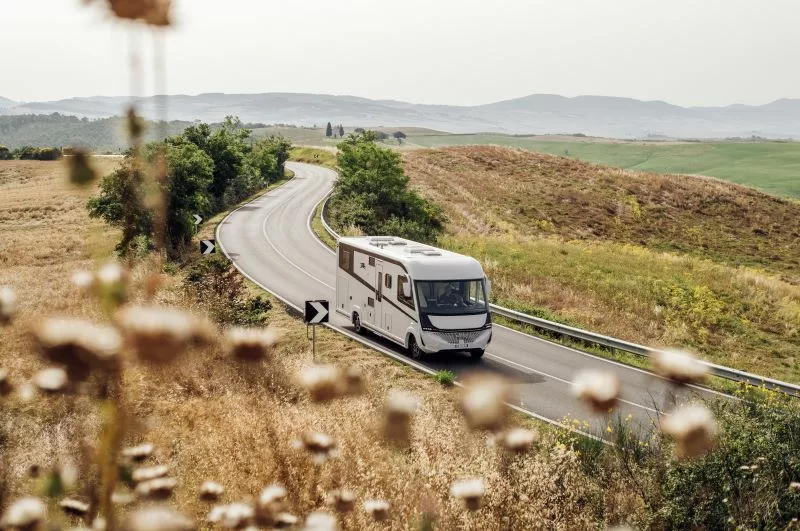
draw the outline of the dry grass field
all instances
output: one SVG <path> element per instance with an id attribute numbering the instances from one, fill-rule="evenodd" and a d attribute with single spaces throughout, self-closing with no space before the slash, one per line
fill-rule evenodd
<path id="1" fill-rule="evenodd" d="M 356 493 L 356 510 L 338 515 L 341 529 L 430 529 L 425 521 L 435 520 L 435 529 L 568 529 L 601 527 L 624 522 L 641 523 L 645 513 L 640 496 L 631 493 L 628 477 L 612 470 L 589 476 L 584 473 L 577 453 L 563 445 L 564 436 L 543 428 L 542 441 L 527 453 L 513 454 L 487 444 L 487 435 L 469 430 L 458 407 L 458 393 L 331 332 L 321 331 L 320 361 L 361 368 L 367 384 L 365 393 L 327 403 L 313 403 L 293 378 L 312 361 L 303 323 L 276 306 L 269 313 L 269 321 L 285 335 L 266 360 L 242 365 L 216 345 L 192 348 L 175 366 L 155 367 L 135 362 L 130 352 L 125 352 L 122 390 L 118 400 L 126 415 L 124 445 L 152 442 L 156 450 L 146 463 L 166 465 L 178 483 L 169 503 L 201 523 L 213 504 L 197 499 L 201 482 L 212 479 L 224 485 L 223 501 L 251 500 L 268 484 L 279 482 L 288 490 L 288 510 L 302 519 L 312 510 L 327 510 L 327 492 L 344 487 Z M 94 299 L 69 282 L 74 269 L 95 267 L 110 258 L 116 234 L 86 216 L 84 196 L 67 187 L 60 162 L 1 162 L 0 177 L 0 285 L 11 285 L 18 293 L 21 308 L 14 322 L 0 329 L 0 364 L 18 390 L 44 364 L 32 349 L 28 333 L 43 317 L 57 315 L 109 321 Z M 0 508 L 23 494 L 42 494 L 42 480 L 53 467 L 76 466 L 79 473 L 73 496 L 87 500 L 97 471 L 92 463 L 105 410 L 87 396 L 38 395 L 26 402 L 16 392 L 2 398 Z M 410 445 L 401 448 L 383 441 L 379 428 L 385 417 L 386 398 L 392 389 L 415 395 L 420 407 L 412 416 Z M 316 466 L 307 452 L 292 447 L 292 441 L 314 432 L 329 434 L 338 444 L 339 457 Z M 487 489 L 480 510 L 470 511 L 448 493 L 453 480 L 482 477 Z M 131 303 L 143 302 L 145 279 L 160 268 L 154 258 L 135 265 L 130 276 Z M 155 301 L 187 309 L 193 305 L 180 288 L 180 272 L 169 276 Z M 378 523 L 365 513 L 361 502 L 372 498 L 390 501 L 389 520 Z M 77 518 L 62 516 L 53 497 L 49 503 L 52 523 L 77 525 Z M 513 423 L 536 429 L 527 419 L 514 418 Z M 29 476 L 33 465 L 42 468 L 38 479 Z M 99 164 L 108 171 L 114 162 L 106 159 Z"/>
<path id="2" fill-rule="evenodd" d="M 405 168 L 416 188 L 445 207 L 449 220 L 445 245 L 479 258 L 492 279 L 496 301 L 548 318 L 565 321 L 617 337 L 653 346 L 666 345 L 688 347 L 719 363 L 796 382 L 800 377 L 800 204 L 770 196 L 748 188 L 708 178 L 632 172 L 509 148 L 476 146 L 404 153 Z"/>

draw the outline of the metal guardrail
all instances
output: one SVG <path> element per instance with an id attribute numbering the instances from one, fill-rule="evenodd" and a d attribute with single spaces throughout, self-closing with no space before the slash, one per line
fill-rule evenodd
<path id="1" fill-rule="evenodd" d="M 540 318 L 490 303 L 490 310 L 494 314 L 541 329 L 575 339 L 602 346 L 614 350 L 618 350 L 635 354 L 644 357 L 649 357 L 659 350 L 611 337 Z M 745 383 L 755 386 L 762 386 L 780 391 L 793 396 L 800 397 L 800 386 L 704 361 L 700 361 L 709 368 L 709 374 L 737 382 Z M 325 230 L 337 241 L 341 236 L 333 230 L 326 219 L 330 194 L 322 202 L 321 220 Z"/>

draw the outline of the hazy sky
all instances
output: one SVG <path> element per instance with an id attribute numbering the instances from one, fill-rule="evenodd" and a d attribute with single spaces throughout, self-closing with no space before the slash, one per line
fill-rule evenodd
<path id="1" fill-rule="evenodd" d="M 343 94 L 426 103 L 479 104 L 536 93 L 611 95 L 663 100 L 681 105 L 760 104 L 782 97 L 800 97 L 800 4 L 795 0 L 355 0 L 174 0 L 176 25 L 162 38 L 167 64 L 167 93 L 195 94 L 205 92 L 305 92 Z M 3 28 L 0 34 L 0 96 L 29 101 L 93 95 L 128 95 L 131 91 L 129 57 L 130 44 L 138 42 L 143 52 L 144 94 L 153 94 L 153 40 L 149 33 L 109 19 L 100 8 L 86 8 L 77 0 L 3 1 Z"/>

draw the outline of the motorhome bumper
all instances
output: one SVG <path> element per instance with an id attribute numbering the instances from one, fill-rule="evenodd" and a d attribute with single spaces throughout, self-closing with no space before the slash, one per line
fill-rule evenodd
<path id="1" fill-rule="evenodd" d="M 491 328 L 485 330 L 464 332 L 452 331 L 422 332 L 420 346 L 426 353 L 432 353 L 447 350 L 460 350 L 483 349 L 488 345 L 492 334 Z"/>

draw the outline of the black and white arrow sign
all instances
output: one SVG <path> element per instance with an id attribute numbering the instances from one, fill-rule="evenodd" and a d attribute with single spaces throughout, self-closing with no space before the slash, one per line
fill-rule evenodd
<path id="1" fill-rule="evenodd" d="M 195 225 L 199 225 L 202 222 L 203 218 L 197 214 L 193 214 L 194 219 L 194 223 Z"/>
<path id="2" fill-rule="evenodd" d="M 315 301 L 305 301 L 305 319 L 306 324 L 319 324 L 329 322 L 329 304 L 327 300 L 319 300 Z"/>
<path id="3" fill-rule="evenodd" d="M 205 255 L 212 254 L 216 252 L 216 247 L 214 239 L 210 239 L 206 240 L 200 240 L 200 250 L 201 254 Z"/>

